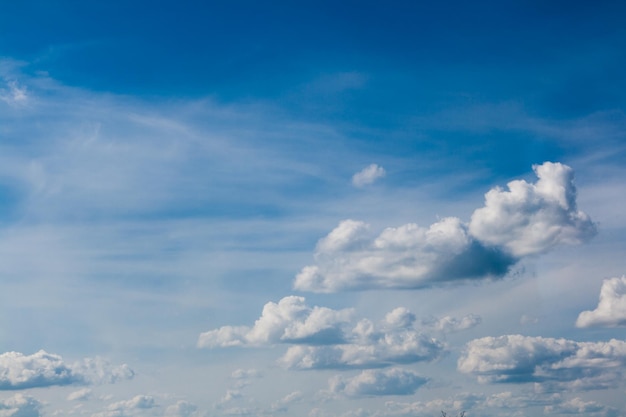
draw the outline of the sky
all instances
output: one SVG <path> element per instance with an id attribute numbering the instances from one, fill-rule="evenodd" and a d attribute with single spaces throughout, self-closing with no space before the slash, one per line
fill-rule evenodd
<path id="1" fill-rule="evenodd" d="M 428 417 L 432 416 L 503 417 L 567 416 L 626 417 L 626 76 L 626 7 L 623 2 L 455 1 L 138 1 L 0 1 L 0 417 L 292 417 Z"/>

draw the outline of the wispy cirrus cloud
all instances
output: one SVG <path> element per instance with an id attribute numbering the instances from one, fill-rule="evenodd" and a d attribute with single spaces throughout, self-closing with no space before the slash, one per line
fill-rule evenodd
<path id="1" fill-rule="evenodd" d="M 360 171 L 354 174 L 352 178 L 352 184 L 356 187 L 360 188 L 368 185 L 373 183 L 387 174 L 384 168 L 376 164 L 371 164 Z"/>
<path id="2" fill-rule="evenodd" d="M 514 264 L 524 257 L 544 253 L 558 245 L 584 242 L 596 234 L 596 227 L 587 214 L 578 210 L 572 169 L 564 164 L 547 162 L 533 167 L 539 181 L 533 184 L 522 180 L 510 181 L 507 191 L 495 187 L 485 195 L 485 206 L 474 211 L 468 224 L 455 217 L 444 218 L 428 227 L 423 227 L 413 224 L 387 228 L 377 236 L 371 234 L 369 225 L 360 221 L 346 220 L 318 242 L 315 254 L 316 264 L 304 267 L 294 280 L 294 288 L 302 291 L 325 292 L 372 289 L 419 289 L 447 283 L 502 278 Z"/>

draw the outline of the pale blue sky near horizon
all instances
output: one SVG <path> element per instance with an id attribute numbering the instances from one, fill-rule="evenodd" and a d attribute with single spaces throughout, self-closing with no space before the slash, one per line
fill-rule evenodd
<path id="1" fill-rule="evenodd" d="M 456 415 L 465 409 L 467 417 L 574 415 L 597 417 L 625 416 L 626 238 L 626 76 L 626 6 L 619 1 L 565 2 L 277 1 L 28 1 L 0 3 L 0 417 L 88 416 L 93 417 L 212 417 L 235 416 L 381 417 Z"/>

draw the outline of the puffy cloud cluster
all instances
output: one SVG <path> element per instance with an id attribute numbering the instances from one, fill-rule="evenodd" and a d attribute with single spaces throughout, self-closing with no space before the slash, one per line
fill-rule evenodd
<path id="1" fill-rule="evenodd" d="M 0 355 L 0 390 L 15 390 L 39 387 L 58 386 L 77 384 L 104 383 L 112 383 L 122 379 L 130 379 L 135 375 L 127 365 L 115 366 L 100 358 L 89 358 L 74 364 L 68 364 L 64 362 L 61 356 L 41 350 L 31 355 L 25 355 L 19 352 L 7 352 Z"/>
<path id="2" fill-rule="evenodd" d="M 277 303 L 269 302 L 264 306 L 261 316 L 255 323 L 253 327 L 239 326 L 225 326 L 218 329 L 203 333 L 199 336 L 198 347 L 209 347 L 255 346 L 279 343 L 293 343 L 330 344 L 343 342 L 343 326 L 351 320 L 353 312 L 351 309 L 335 310 L 323 307 L 307 307 L 303 297 L 289 296 L 282 299 Z"/>
<path id="3" fill-rule="evenodd" d="M 362 170 L 353 175 L 352 180 L 352 184 L 356 187 L 363 187 L 367 185 L 371 184 L 380 178 L 385 177 L 386 173 L 384 169 L 376 164 L 371 164 Z"/>
<path id="4" fill-rule="evenodd" d="M 579 243 L 592 237 L 596 232 L 595 225 L 585 213 L 577 209 L 572 169 L 559 163 L 547 162 L 533 168 L 539 179 L 534 185 L 522 180 L 509 182 L 507 191 L 497 188 L 490 190 L 485 196 L 485 206 L 474 211 L 468 224 L 455 217 L 444 218 L 425 228 L 412 223 L 395 228 L 387 228 L 378 235 L 371 235 L 368 224 L 358 221 L 346 219 L 317 244 L 315 256 L 316 264 L 304 267 L 296 277 L 293 288 L 304 291 L 325 292 L 379 288 L 422 288 L 448 282 L 502 277 L 522 257 L 546 252 L 556 245 Z"/>
<path id="5" fill-rule="evenodd" d="M 13 397 L 0 401 L 0 417 L 39 417 L 42 404 L 32 397 L 20 394 L 13 395 Z"/>
<path id="6" fill-rule="evenodd" d="M 580 398 L 576 397 L 555 405 L 548 405 L 544 407 L 544 413 L 549 415 L 560 414 L 572 415 L 573 414 L 581 414 L 587 416 L 599 416 L 608 417 L 610 416 L 615 417 L 619 416 L 618 410 L 595 401 L 585 401 Z"/>
<path id="7" fill-rule="evenodd" d="M 521 383 L 536 382 L 540 390 L 566 389 L 577 390 L 611 388 L 623 382 L 623 371 L 626 367 L 626 342 L 614 339 L 604 342 L 578 342 L 570 340 L 516 335 L 507 335 L 498 337 L 487 337 L 473 340 L 468 343 L 464 352 L 458 361 L 458 370 L 464 373 L 476 375 L 479 381 L 485 383 Z"/>
<path id="8" fill-rule="evenodd" d="M 333 377 L 329 382 L 330 392 L 351 397 L 390 395 L 411 395 L 415 393 L 417 389 L 426 383 L 428 379 L 421 376 L 414 371 L 397 368 L 391 368 L 382 370 L 366 370 L 353 377 L 349 378 L 338 376 Z"/>
<path id="9" fill-rule="evenodd" d="M 598 305 L 595 310 L 581 312 L 576 322 L 576 327 L 583 327 L 602 326 L 609 327 L 626 326 L 626 276 L 604 280 L 601 288 Z"/>
<path id="10" fill-rule="evenodd" d="M 292 345 L 279 361 L 285 368 L 302 370 L 310 369 L 371 368 L 388 366 L 396 364 L 435 360 L 445 351 L 443 343 L 421 332 L 415 327 L 416 317 L 406 308 L 400 307 L 392 310 L 378 325 L 365 318 L 354 323 L 352 310 L 334 310 L 322 307 L 308 307 L 302 297 L 288 296 L 276 303 L 267 303 L 260 317 L 253 327 L 242 326 L 238 327 L 228 326 L 202 333 L 199 337 L 198 346 L 207 348 L 241 346 L 259 346 L 278 343 L 287 343 Z"/>

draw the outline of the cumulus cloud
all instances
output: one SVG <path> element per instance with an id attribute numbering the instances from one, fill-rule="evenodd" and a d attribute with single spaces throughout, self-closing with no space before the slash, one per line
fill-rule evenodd
<path id="1" fill-rule="evenodd" d="M 197 347 L 208 348 L 239 346 L 262 346 L 270 344 L 285 343 L 292 345 L 279 361 L 285 368 L 294 369 L 372 368 L 388 366 L 399 363 L 409 363 L 434 360 L 442 354 L 445 347 L 443 343 L 423 333 L 415 327 L 416 317 L 406 308 L 400 307 L 390 311 L 378 325 L 368 319 L 354 320 L 354 312 L 350 310 L 334 310 L 322 307 L 308 307 L 303 297 L 288 296 L 276 303 L 267 303 L 261 315 L 253 327 L 241 326 L 237 327 L 227 326 L 200 334 Z M 244 384 L 249 377 L 249 371 L 238 370 L 233 373 L 233 377 Z"/>
<path id="2" fill-rule="evenodd" d="M 506 336 L 480 338 L 469 342 L 457 365 L 459 371 L 477 376 L 479 383 L 537 383 L 539 390 L 549 391 L 559 389 L 580 390 L 612 388 L 623 382 L 623 371 L 626 365 L 626 342 L 613 339 L 606 342 L 578 342 L 570 340 L 516 335 L 504 335 Z"/>
<path id="3" fill-rule="evenodd" d="M 130 399 L 116 402 L 109 405 L 106 410 L 95 414 L 91 417 L 121 417 L 129 415 L 139 415 L 144 414 L 145 410 L 152 409 L 158 406 L 153 396 L 145 395 L 138 395 Z"/>
<path id="4" fill-rule="evenodd" d="M 0 401 L 0 417 L 39 417 L 42 404 L 32 397 L 20 394 L 17 394 L 12 397 Z"/>
<path id="5" fill-rule="evenodd" d="M 496 187 L 485 195 L 485 206 L 475 210 L 467 224 L 455 217 L 444 218 L 427 227 L 411 223 L 396 227 L 389 227 L 377 235 L 371 233 L 369 225 L 363 222 L 350 219 L 342 221 L 336 228 L 318 242 L 315 253 L 315 264 L 306 266 L 297 274 L 294 284 L 295 289 L 314 292 L 390 288 L 423 288 L 450 282 L 499 278 L 504 276 L 515 263 L 525 256 L 541 254 L 560 244 L 581 243 L 596 234 L 596 227 L 587 214 L 577 209 L 572 169 L 559 163 L 546 163 L 532 167 L 539 178 L 535 184 L 520 180 L 510 182 L 508 192 Z"/>
<path id="6" fill-rule="evenodd" d="M 380 178 L 385 177 L 386 173 L 383 167 L 381 167 L 376 164 L 371 164 L 362 170 L 354 174 L 352 178 L 352 184 L 357 187 L 363 187 L 367 185 L 371 184 Z"/>
<path id="7" fill-rule="evenodd" d="M 82 401 L 86 400 L 90 398 L 92 393 L 92 390 L 88 388 L 84 388 L 73 392 L 68 395 L 67 398 L 68 401 Z"/>
<path id="8" fill-rule="evenodd" d="M 534 185 L 522 180 L 508 182 L 508 191 L 497 188 L 490 190 L 485 196 L 485 206 L 474 211 L 468 228 L 474 237 L 487 244 L 504 248 L 515 257 L 519 257 L 542 253 L 561 243 L 571 244 L 583 242 L 596 234 L 595 225 L 587 214 L 577 209 L 576 198 L 576 189 L 573 182 L 574 173 L 570 167 L 559 163 L 547 162 L 541 165 L 534 165 L 533 169 L 539 179 Z"/>
<path id="9" fill-rule="evenodd" d="M 332 393 L 343 395 L 350 397 L 395 395 L 413 395 L 417 390 L 429 380 L 421 376 L 414 371 L 396 368 L 382 370 L 366 370 L 354 377 L 348 378 L 341 376 L 335 376 L 329 382 L 329 388 Z"/>
<path id="10" fill-rule="evenodd" d="M 19 352 L 7 352 L 0 355 L 0 390 L 15 390 L 58 385 L 60 386 L 77 384 L 81 385 L 93 383 L 112 383 L 122 379 L 129 379 L 133 377 L 134 373 L 127 365 L 115 366 L 100 358 L 88 358 L 74 364 L 68 364 L 64 362 L 61 356 L 41 350 L 31 355 L 25 355 Z"/>
<path id="11" fill-rule="evenodd" d="M 619 278 L 613 278 L 604 280 L 601 288 L 598 305 L 595 310 L 589 311 L 584 311 L 580 313 L 576 322 L 576 327 L 587 327 L 598 326 L 611 327 L 626 326 L 626 275 Z"/>
<path id="12" fill-rule="evenodd" d="M 304 297 L 289 296 L 282 299 L 277 303 L 269 302 L 264 306 L 261 316 L 255 323 L 253 327 L 241 326 L 226 326 L 200 334 L 197 345 L 204 348 L 242 346 L 256 346 L 280 343 L 330 344 L 343 342 L 343 326 L 350 321 L 353 313 L 352 309 L 334 310 L 323 307 L 307 307 Z"/>

